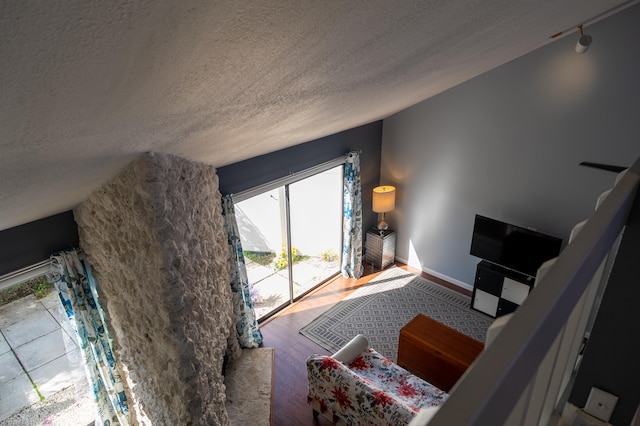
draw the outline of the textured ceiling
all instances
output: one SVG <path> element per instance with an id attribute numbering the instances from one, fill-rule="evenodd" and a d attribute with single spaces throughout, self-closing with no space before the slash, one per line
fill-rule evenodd
<path id="1" fill-rule="evenodd" d="M 73 208 L 138 154 L 147 151 L 165 152 L 208 163 L 217 167 L 342 131 L 386 117 L 477 75 L 551 42 L 550 34 L 575 32 L 577 24 L 599 20 L 624 0 L 563 0 L 527 1 L 499 0 L 341 1 L 271 0 L 244 2 L 234 0 L 140 1 L 67 0 L 63 1 L 20 0 L 0 2 L 0 230 L 28 222 Z"/>

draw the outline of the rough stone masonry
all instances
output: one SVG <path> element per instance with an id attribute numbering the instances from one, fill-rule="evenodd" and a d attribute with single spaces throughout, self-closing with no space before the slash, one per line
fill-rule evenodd
<path id="1" fill-rule="evenodd" d="M 114 342 L 114 351 L 126 381 L 132 424 L 175 425 L 225 425 L 229 423 L 225 405 L 225 390 L 222 371 L 224 357 L 235 358 L 240 352 L 234 327 L 232 297 L 229 283 L 228 248 L 224 229 L 217 175 L 213 167 L 164 154 L 147 153 L 132 163 L 74 210 L 74 215 L 79 227 L 80 246 L 92 267 Z"/>

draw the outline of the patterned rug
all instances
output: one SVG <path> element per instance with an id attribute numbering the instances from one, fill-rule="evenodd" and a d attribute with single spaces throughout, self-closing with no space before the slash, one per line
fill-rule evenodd
<path id="1" fill-rule="evenodd" d="M 486 330 L 494 319 L 470 308 L 471 298 L 465 295 L 394 266 L 381 274 L 302 328 L 299 332 L 333 353 L 359 333 L 367 337 L 372 348 L 395 362 L 397 358 L 397 348 L 400 329 L 419 313 L 426 315 L 481 342 L 485 342 Z"/>

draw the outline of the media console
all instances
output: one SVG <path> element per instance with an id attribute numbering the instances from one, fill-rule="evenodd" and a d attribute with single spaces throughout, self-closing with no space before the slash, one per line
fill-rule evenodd
<path id="1" fill-rule="evenodd" d="M 535 281 L 535 277 L 520 273 L 483 260 L 478 263 L 476 273 L 472 297 L 472 308 L 496 318 L 515 311 L 517 307 L 521 305 L 528 295 Z"/>
<path id="2" fill-rule="evenodd" d="M 535 274 L 542 263 L 559 255 L 562 243 L 561 239 L 529 229 L 479 215 L 475 215 L 470 254 L 483 260 L 477 265 L 471 307 L 495 318 L 512 312 L 524 302 L 535 282 Z"/>

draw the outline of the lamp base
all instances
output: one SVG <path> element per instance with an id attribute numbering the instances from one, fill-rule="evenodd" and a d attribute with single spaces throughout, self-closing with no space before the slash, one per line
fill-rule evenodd
<path id="1" fill-rule="evenodd" d="M 380 231 L 383 231 L 388 229 L 389 227 L 388 223 L 386 221 L 382 220 L 380 220 L 377 225 L 377 229 Z"/>
<path id="2" fill-rule="evenodd" d="M 381 212 L 380 217 L 380 219 L 377 225 L 377 228 L 380 233 L 381 233 L 389 228 L 389 226 L 387 222 L 385 220 L 385 212 Z"/>

